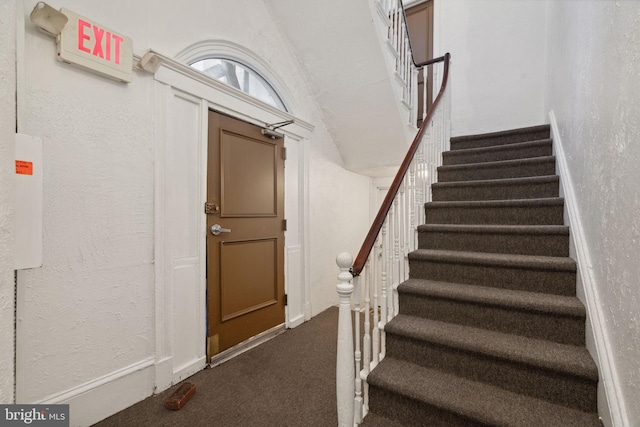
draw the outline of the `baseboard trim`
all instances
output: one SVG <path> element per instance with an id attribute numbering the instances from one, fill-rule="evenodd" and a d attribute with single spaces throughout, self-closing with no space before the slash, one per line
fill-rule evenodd
<path id="1" fill-rule="evenodd" d="M 294 318 L 288 320 L 287 323 L 287 328 L 293 329 L 294 328 L 298 326 L 299 326 L 305 322 L 305 317 L 303 314 L 299 315 Z"/>
<path id="2" fill-rule="evenodd" d="M 571 231 L 571 240 L 578 268 L 578 293 L 582 298 L 587 311 L 588 321 L 590 323 L 593 341 L 587 339 L 587 347 L 599 367 L 600 379 L 598 386 L 598 397 L 605 396 L 606 404 L 599 399 L 599 414 L 606 427 L 630 427 L 625 411 L 617 373 L 613 362 L 611 345 L 606 330 L 606 322 L 592 269 L 591 255 L 586 241 L 585 232 L 581 220 L 575 191 L 568 166 L 554 111 L 550 110 L 549 114 L 554 151 L 557 161 L 557 169 L 565 202 L 565 212 Z"/>
<path id="3" fill-rule="evenodd" d="M 306 322 L 312 318 L 312 308 L 311 303 L 308 302 L 304 304 L 304 318 Z"/>
<path id="4" fill-rule="evenodd" d="M 204 369 L 207 363 L 206 356 L 203 356 L 179 367 L 174 371 L 173 376 L 173 384 L 176 384 L 181 381 L 187 378 Z"/>
<path id="5" fill-rule="evenodd" d="M 70 404 L 70 426 L 87 426 L 98 422 L 152 395 L 154 383 L 154 358 L 148 358 L 74 388 L 46 397 L 35 404 Z"/>
<path id="6" fill-rule="evenodd" d="M 173 383 L 173 357 L 167 357 L 160 360 L 156 361 L 155 366 L 155 375 L 154 394 L 157 394 L 169 388 Z"/>

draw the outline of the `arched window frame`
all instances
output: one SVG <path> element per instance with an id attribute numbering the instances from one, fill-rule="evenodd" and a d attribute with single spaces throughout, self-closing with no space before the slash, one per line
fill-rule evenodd
<path id="1" fill-rule="evenodd" d="M 206 74 L 245 93 L 284 111 L 288 110 L 274 87 L 259 73 L 247 65 L 232 59 L 216 56 L 210 56 L 190 63 L 189 65 Z"/>
<path id="2" fill-rule="evenodd" d="M 205 40 L 193 44 L 182 51 L 175 56 L 176 60 L 189 65 L 205 59 L 221 59 L 234 62 L 252 71 L 258 76 L 270 87 L 281 102 L 284 109 L 278 106 L 274 107 L 286 112 L 291 113 L 295 110 L 290 100 L 292 99 L 284 88 L 287 88 L 279 79 L 269 63 L 248 49 L 242 46 L 232 42 L 224 40 Z M 274 105 L 256 98 L 263 102 L 273 106 Z"/>

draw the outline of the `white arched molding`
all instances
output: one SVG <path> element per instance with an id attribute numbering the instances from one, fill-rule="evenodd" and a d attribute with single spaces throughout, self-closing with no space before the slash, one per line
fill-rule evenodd
<path id="1" fill-rule="evenodd" d="M 161 391 L 202 369 L 205 365 L 206 315 L 206 217 L 203 209 L 206 197 L 208 111 L 212 109 L 260 126 L 271 123 L 293 120 L 292 124 L 279 129 L 285 136 L 285 146 L 288 150 L 285 171 L 285 215 L 288 221 L 288 229 L 285 233 L 285 284 L 288 295 L 287 327 L 295 327 L 310 317 L 309 241 L 308 169 L 310 136 L 314 127 L 302 119 L 268 104 L 194 69 L 185 63 L 203 56 L 222 55 L 246 64 L 262 74 L 279 93 L 288 107 L 295 111 L 291 98 L 273 71 L 262 61 L 246 49 L 227 42 L 208 41 L 192 45 L 175 59 L 154 51 L 149 51 L 138 60 L 137 68 L 152 73 L 154 78 L 155 210 L 155 232 L 154 265 L 155 269 L 156 351 L 155 365 L 156 391 Z"/>
<path id="2" fill-rule="evenodd" d="M 271 85 L 283 102 L 289 112 L 295 113 L 298 109 L 295 104 L 295 99 L 291 96 L 287 89 L 287 85 L 278 78 L 278 74 L 269 63 L 253 52 L 245 47 L 236 43 L 225 40 L 205 40 L 193 44 L 183 50 L 176 55 L 175 59 L 186 64 L 191 64 L 197 61 L 209 58 L 221 58 L 233 60 L 247 66 L 255 71 Z"/>

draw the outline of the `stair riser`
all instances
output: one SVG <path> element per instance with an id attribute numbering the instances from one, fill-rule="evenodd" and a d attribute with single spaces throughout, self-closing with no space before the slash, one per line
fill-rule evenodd
<path id="1" fill-rule="evenodd" d="M 375 408 L 375 413 L 394 420 L 408 426 L 423 427 L 481 427 L 487 425 L 459 415 L 451 411 L 421 402 L 374 385 L 370 385 L 369 390 L 369 408 Z"/>
<path id="2" fill-rule="evenodd" d="M 527 162 L 516 165 L 505 164 L 487 165 L 483 165 L 476 167 L 461 168 L 444 166 L 438 168 L 438 182 L 451 182 L 481 180 L 497 179 L 518 178 L 536 176 L 547 176 L 556 174 L 554 160 L 544 161 L 531 163 Z"/>
<path id="3" fill-rule="evenodd" d="M 457 150 L 445 152 L 443 154 L 443 165 L 453 165 L 510 160 L 548 156 L 552 156 L 552 145 L 550 141 L 548 143 L 523 147 L 516 149 L 510 149 L 506 145 L 504 150 L 498 150 L 487 152 L 478 153 L 474 152 L 465 152 Z"/>
<path id="4" fill-rule="evenodd" d="M 462 251 L 497 253 L 528 255 L 538 255 L 564 257 L 569 256 L 569 234 L 551 234 L 547 235 L 486 233 L 442 232 L 429 231 L 418 233 L 419 249 L 428 249 Z"/>
<path id="5" fill-rule="evenodd" d="M 404 293 L 400 292 L 399 297 L 401 314 L 468 326 L 475 327 L 479 325 L 486 329 L 567 344 L 576 345 L 585 345 L 585 318 L 577 316 L 566 316 L 528 311 L 522 311 L 507 307 L 495 306 L 478 303 Z"/>
<path id="6" fill-rule="evenodd" d="M 409 360 L 417 364 L 445 372 L 454 373 L 459 376 L 493 385 L 510 391 L 527 395 L 588 412 L 597 412 L 597 383 L 580 377 L 557 373 L 511 360 L 499 359 L 457 348 L 452 348 L 433 343 L 416 340 L 387 333 L 387 356 L 398 359 Z"/>
<path id="7" fill-rule="evenodd" d="M 425 224 L 482 224 L 505 225 L 563 225 L 564 206 L 560 204 L 556 205 L 526 206 L 512 206 L 478 207 L 474 206 L 454 207 L 435 207 L 427 203 L 425 207 L 426 217 Z"/>
<path id="8" fill-rule="evenodd" d="M 546 139 L 550 138 L 550 131 L 548 130 L 542 130 L 519 133 L 488 138 L 467 139 L 459 140 L 456 138 L 451 138 L 450 145 L 452 150 L 486 147 L 500 145 Z"/>
<path id="9" fill-rule="evenodd" d="M 446 186 L 440 186 L 434 185 L 432 188 L 432 201 L 465 201 L 498 200 L 527 199 L 558 197 L 559 193 L 559 184 L 556 180 L 555 182 L 549 182 L 513 185 L 490 185 Z"/>
<path id="10" fill-rule="evenodd" d="M 519 290 L 569 296 L 575 296 L 576 288 L 576 271 L 548 271 L 540 269 L 528 269 L 512 267 L 485 265 L 477 265 L 443 262 L 436 260 L 412 259 L 410 255 L 409 264 L 411 278 L 431 280 L 492 287 L 506 289 Z"/>

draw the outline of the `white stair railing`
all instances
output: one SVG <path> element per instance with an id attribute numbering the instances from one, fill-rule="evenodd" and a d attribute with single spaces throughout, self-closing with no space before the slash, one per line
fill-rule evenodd
<path id="1" fill-rule="evenodd" d="M 410 112 L 409 117 L 409 123 L 416 125 L 418 111 L 417 104 L 417 86 L 418 71 L 421 67 L 414 62 L 412 50 L 404 8 L 401 0 L 373 0 L 379 15 L 386 26 L 386 44 L 393 57 L 392 62 L 395 78 L 401 86 L 400 100 Z M 421 110 L 426 112 L 426 107 Z"/>
<path id="2" fill-rule="evenodd" d="M 384 359 L 386 352 L 386 339 L 384 328 L 399 312 L 397 287 L 409 277 L 408 254 L 418 247 L 418 225 L 425 222 L 424 204 L 431 200 L 431 186 L 436 180 L 437 167 L 441 164 L 442 152 L 448 150 L 450 131 L 450 99 L 447 87 L 450 54 L 444 56 L 419 65 L 428 66 L 443 63 L 441 87 L 430 111 L 424 115 L 422 124 L 386 196 L 361 249 L 352 265 L 351 254 L 341 253 L 336 260 L 340 269 L 338 291 L 340 298 L 336 383 L 339 426 L 344 427 L 360 424 L 369 411 L 367 375 Z M 362 330 L 360 334 L 361 316 L 365 316 Z M 356 335 L 354 337 L 352 324 L 355 324 Z"/>

